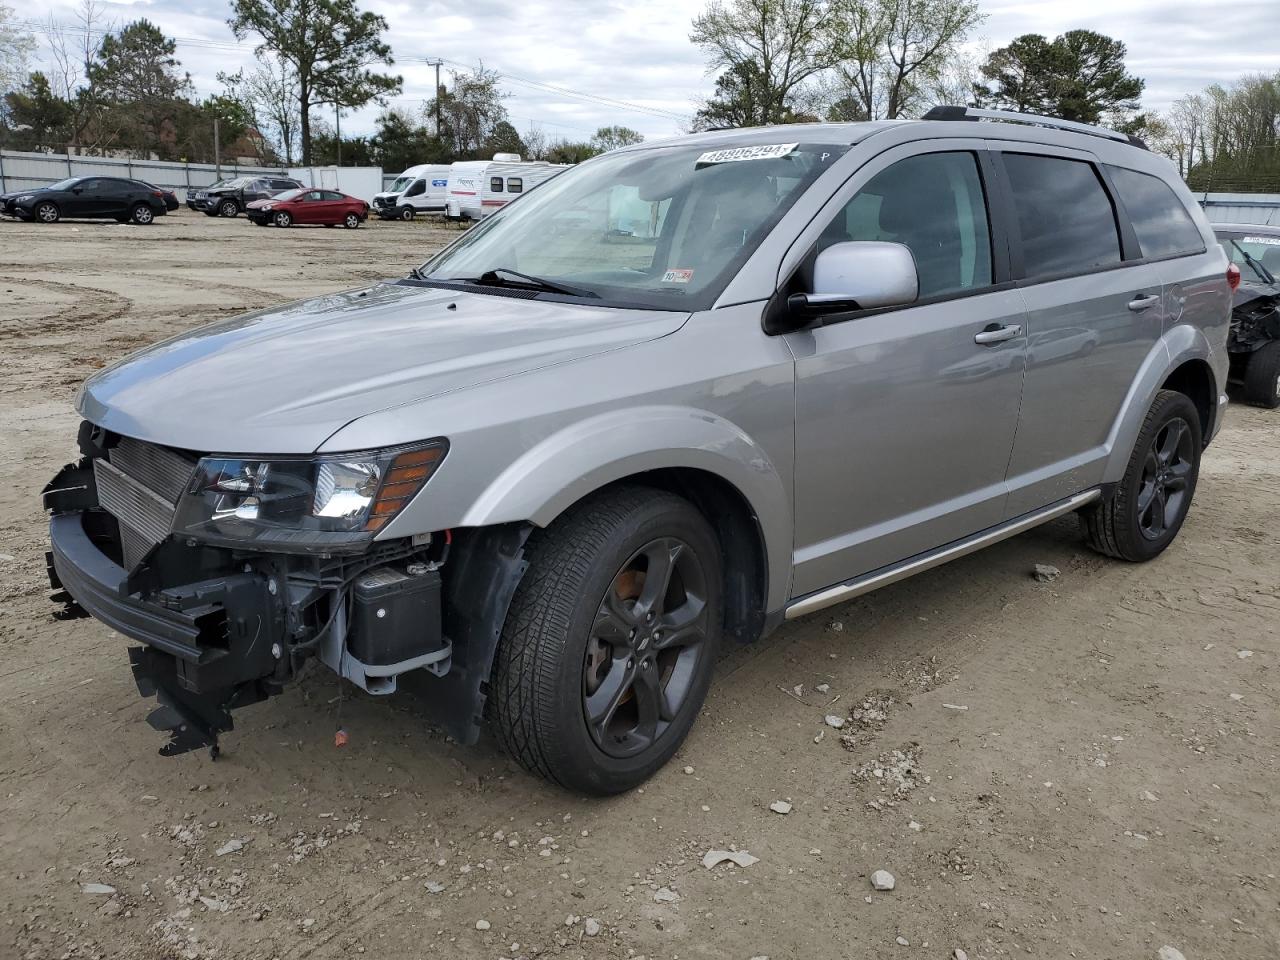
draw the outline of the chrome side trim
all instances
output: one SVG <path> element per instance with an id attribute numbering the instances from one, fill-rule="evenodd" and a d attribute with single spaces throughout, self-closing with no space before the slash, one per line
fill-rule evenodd
<path id="1" fill-rule="evenodd" d="M 917 557 L 826 589 L 792 602 L 785 608 L 785 619 L 791 620 L 902 580 L 1021 533 L 1093 502 L 1101 496 L 1101 490 L 1093 489 L 962 540 Z"/>

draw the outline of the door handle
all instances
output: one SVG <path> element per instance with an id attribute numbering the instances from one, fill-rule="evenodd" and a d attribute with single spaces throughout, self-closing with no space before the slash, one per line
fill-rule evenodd
<path id="1" fill-rule="evenodd" d="M 1141 312 L 1155 305 L 1161 298 L 1157 295 L 1142 295 L 1140 294 L 1128 303 L 1128 309 L 1135 312 Z"/>
<path id="2" fill-rule="evenodd" d="M 1000 326 L 993 323 L 974 336 L 975 343 L 982 345 L 989 345 L 1013 339 L 1021 335 L 1022 329 L 1020 325 L 1014 325 Z"/>

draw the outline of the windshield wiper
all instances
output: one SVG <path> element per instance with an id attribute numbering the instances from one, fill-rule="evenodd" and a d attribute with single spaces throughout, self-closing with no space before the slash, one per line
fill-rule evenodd
<path id="1" fill-rule="evenodd" d="M 599 298 L 599 294 L 586 289 L 522 273 L 509 268 L 499 267 L 488 270 L 472 282 L 484 285 L 529 287 L 570 296 L 589 298 Z M 515 282 L 505 280 L 503 276 L 515 278 Z"/>
<path id="2" fill-rule="evenodd" d="M 1277 279 L 1258 261 L 1246 251 L 1232 238 L 1231 243 L 1244 257 L 1246 262 L 1263 281 L 1269 284 L 1275 284 Z"/>

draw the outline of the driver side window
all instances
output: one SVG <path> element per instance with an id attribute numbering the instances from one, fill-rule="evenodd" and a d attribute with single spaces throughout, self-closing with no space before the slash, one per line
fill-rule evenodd
<path id="1" fill-rule="evenodd" d="M 879 173 L 857 193 L 827 227 L 818 243 L 819 250 L 834 243 L 849 241 L 890 241 L 907 245 L 916 260 L 920 300 L 980 288 L 992 284 L 991 236 L 983 188 L 975 155 L 968 152 L 926 153 L 899 161 Z"/>

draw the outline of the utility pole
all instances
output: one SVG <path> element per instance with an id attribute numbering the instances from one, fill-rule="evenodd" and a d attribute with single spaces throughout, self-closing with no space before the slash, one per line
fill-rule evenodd
<path id="1" fill-rule="evenodd" d="M 339 105 L 336 100 L 334 103 L 335 109 L 336 152 L 337 160 L 336 165 L 341 166 L 341 143 L 340 120 L 340 114 Z"/>
<path id="2" fill-rule="evenodd" d="M 220 161 L 220 122 L 219 118 L 215 117 L 213 122 L 214 130 L 215 171 L 215 180 L 221 180 Z"/>
<path id="3" fill-rule="evenodd" d="M 434 66 L 435 70 L 435 121 L 436 125 L 435 134 L 438 139 L 441 133 L 441 103 L 440 78 L 440 70 L 443 61 L 437 57 L 437 59 L 425 61 L 429 65 Z"/>

